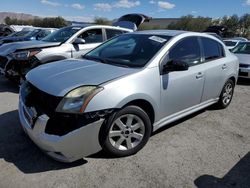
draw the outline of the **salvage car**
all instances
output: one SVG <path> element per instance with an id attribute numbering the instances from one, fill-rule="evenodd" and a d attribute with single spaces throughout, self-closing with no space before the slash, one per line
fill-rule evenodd
<path id="1" fill-rule="evenodd" d="M 82 59 L 74 59 L 64 60 L 40 66 L 30 71 L 26 76 L 26 80 L 22 85 L 20 90 L 19 115 L 22 127 L 32 140 L 48 155 L 60 161 L 70 162 L 95 153 L 103 149 L 115 156 L 121 157 L 134 154 L 144 147 L 152 133 L 167 124 L 214 104 L 221 108 L 225 108 L 231 103 L 238 74 L 239 64 L 237 57 L 226 49 L 225 45 L 218 39 L 207 34 L 191 32 L 162 30 L 158 31 L 143 31 L 121 35 L 108 41 L 84 55 Z"/>
<path id="2" fill-rule="evenodd" d="M 0 40 L 0 45 L 2 45 L 8 43 L 24 41 L 39 40 L 40 40 L 50 34 L 54 32 L 57 29 L 49 28 L 38 28 L 40 29 L 27 30 L 21 31 L 16 34 L 14 33 L 9 36 L 5 37 L 1 39 Z"/>
<path id="3" fill-rule="evenodd" d="M 1 47 L 0 48 L 0 69 L 3 74 L 7 77 L 19 81 L 25 78 L 26 73 L 33 68 L 38 66 L 42 64 L 49 63 L 57 60 L 61 60 L 71 58 L 78 58 L 92 49 L 96 47 L 106 40 L 118 35 L 129 32 L 132 32 L 138 28 L 140 24 L 146 21 L 149 21 L 150 18 L 144 15 L 138 14 L 129 14 L 123 16 L 119 19 L 111 26 L 94 25 L 88 24 L 76 26 L 71 26 L 65 27 L 57 31 L 46 37 L 40 41 L 25 42 L 19 43 L 7 44 Z"/>
<path id="4" fill-rule="evenodd" d="M 240 42 L 232 51 L 238 58 L 240 63 L 239 66 L 239 77 L 248 78 L 250 78 L 250 42 Z"/>

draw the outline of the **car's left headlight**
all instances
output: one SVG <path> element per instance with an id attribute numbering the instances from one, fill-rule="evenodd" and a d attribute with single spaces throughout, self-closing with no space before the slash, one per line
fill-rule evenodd
<path id="1" fill-rule="evenodd" d="M 12 58 L 16 60 L 27 60 L 31 57 L 39 53 L 41 50 L 32 50 L 28 51 L 23 51 L 15 52 L 11 54 Z"/>
<path id="2" fill-rule="evenodd" d="M 57 112 L 66 113 L 83 113 L 91 99 L 98 93 L 103 90 L 103 87 L 95 86 L 82 86 L 71 91 L 65 96 L 59 104 L 56 109 Z"/>

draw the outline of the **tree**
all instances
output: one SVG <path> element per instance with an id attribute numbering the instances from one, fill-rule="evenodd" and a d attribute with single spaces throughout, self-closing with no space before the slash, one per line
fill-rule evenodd
<path id="1" fill-rule="evenodd" d="M 37 17 L 33 19 L 27 20 L 19 20 L 15 18 L 12 19 L 8 17 L 5 18 L 5 23 L 8 25 L 31 25 L 35 27 L 45 27 L 58 28 L 63 27 L 67 25 L 67 21 L 61 17 L 51 18 L 52 17 L 46 18 L 41 18 Z"/>
<path id="2" fill-rule="evenodd" d="M 238 31 L 239 27 L 240 29 L 239 24 L 240 20 L 238 16 L 236 15 L 232 15 L 234 16 L 225 16 L 222 18 L 221 25 L 225 26 L 228 30 L 225 37 L 232 37 L 236 35 L 237 35 Z"/>
<path id="3" fill-rule="evenodd" d="M 10 17 L 6 17 L 5 19 L 5 23 L 8 25 L 9 25 L 13 24 L 11 22 L 11 18 Z"/>
<path id="4" fill-rule="evenodd" d="M 189 15 L 181 17 L 179 21 L 174 23 L 171 23 L 167 28 L 167 29 L 182 30 L 191 31 L 195 31 L 199 32 L 203 31 L 209 26 L 212 24 L 212 20 L 211 18 L 203 17 L 198 17 L 196 18 L 192 15 Z"/>
<path id="5" fill-rule="evenodd" d="M 250 14 L 246 14 L 244 15 L 240 18 L 239 24 L 240 26 L 240 35 L 246 37 L 250 37 Z"/>
<path id="6" fill-rule="evenodd" d="M 111 25 L 111 20 L 110 22 L 107 18 L 97 17 L 94 19 L 94 23 L 100 25 Z"/>

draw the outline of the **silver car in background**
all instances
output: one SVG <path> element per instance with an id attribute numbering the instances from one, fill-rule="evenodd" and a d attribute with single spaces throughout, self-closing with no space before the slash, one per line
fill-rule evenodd
<path id="1" fill-rule="evenodd" d="M 239 61 L 239 77 L 248 78 L 250 78 L 250 42 L 240 42 L 233 50 L 232 48 L 232 52 L 238 57 Z"/>
<path id="2" fill-rule="evenodd" d="M 20 90 L 19 115 L 23 129 L 36 144 L 48 155 L 60 161 L 71 162 L 99 151 L 103 149 L 112 155 L 120 157 L 135 154 L 145 145 L 153 132 L 170 123 L 209 106 L 215 104 L 220 108 L 226 108 L 232 100 L 235 85 L 238 76 L 239 64 L 237 57 L 226 49 L 225 45 L 218 39 L 210 35 L 200 33 L 177 31 L 160 30 L 158 31 L 143 31 L 121 35 L 108 41 L 86 54 L 82 60 L 65 60 L 40 66 L 29 72 Z"/>

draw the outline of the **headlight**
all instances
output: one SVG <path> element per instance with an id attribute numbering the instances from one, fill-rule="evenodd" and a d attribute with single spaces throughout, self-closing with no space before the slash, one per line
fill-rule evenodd
<path id="1" fill-rule="evenodd" d="M 30 51 L 25 51 L 15 52 L 11 54 L 12 58 L 16 60 L 27 60 L 31 57 L 39 53 L 41 50 L 34 50 Z"/>
<path id="2" fill-rule="evenodd" d="M 56 109 L 57 112 L 68 113 L 83 113 L 91 99 L 99 92 L 103 90 L 103 88 L 98 86 L 82 86 L 84 87 L 80 87 L 69 92 L 62 100 L 59 104 Z"/>

